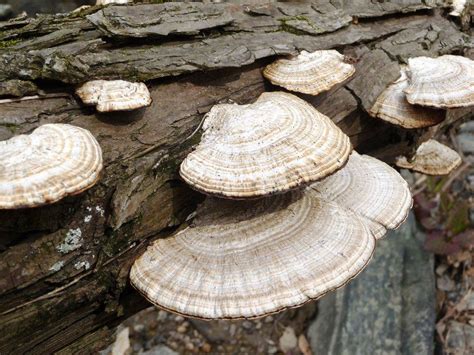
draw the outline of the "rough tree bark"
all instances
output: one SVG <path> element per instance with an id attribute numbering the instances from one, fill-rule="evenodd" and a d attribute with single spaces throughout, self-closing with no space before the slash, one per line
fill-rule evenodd
<path id="1" fill-rule="evenodd" d="M 404 131 L 371 118 L 365 113 L 380 92 L 399 75 L 399 65 L 411 56 L 456 53 L 472 57 L 473 40 L 433 1 L 322 1 L 257 5 L 173 3 L 93 8 L 65 15 L 41 15 L 34 18 L 18 18 L 0 25 L 0 95 L 10 97 L 0 101 L 0 140 L 28 132 L 45 123 L 63 122 L 87 128 L 96 136 L 103 149 L 105 168 L 99 184 L 87 192 L 52 205 L 35 209 L 0 212 L 0 353 L 91 351 L 105 347 L 117 322 L 148 305 L 128 284 L 128 272 L 133 261 L 153 239 L 168 236 L 183 224 L 203 196 L 192 191 L 179 180 L 177 169 L 182 159 L 199 140 L 199 133 L 193 134 L 207 111 L 215 103 L 229 101 L 249 103 L 265 90 L 278 90 L 261 77 L 261 68 L 277 56 L 305 50 L 336 48 L 357 61 L 357 73 L 351 81 L 317 97 L 302 96 L 335 121 L 350 137 L 358 151 L 372 154 L 390 163 L 396 155 L 412 151 L 420 141 L 436 130 Z M 152 107 L 133 113 L 98 114 L 91 108 L 84 107 L 73 93 L 74 85 L 95 78 L 147 81 L 154 101 Z M 473 114 L 468 110 L 448 113 L 452 121 Z M 31 95 L 18 100 L 10 96 Z"/>

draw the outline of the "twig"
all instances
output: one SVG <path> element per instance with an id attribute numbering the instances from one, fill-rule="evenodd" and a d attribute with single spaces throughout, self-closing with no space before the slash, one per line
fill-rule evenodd
<path id="1" fill-rule="evenodd" d="M 471 165 L 469 162 L 465 162 L 455 171 L 456 172 L 450 175 L 450 176 L 444 185 L 441 190 L 441 194 L 442 193 L 446 192 L 455 179 Z"/>
<path id="2" fill-rule="evenodd" d="M 36 100 L 53 98 L 66 97 L 70 97 L 70 95 L 69 94 L 61 93 L 56 93 L 58 94 L 53 94 L 39 95 L 29 96 L 13 99 L 4 99 L 0 100 L 0 104 L 4 104 L 18 102 L 32 100 Z"/>

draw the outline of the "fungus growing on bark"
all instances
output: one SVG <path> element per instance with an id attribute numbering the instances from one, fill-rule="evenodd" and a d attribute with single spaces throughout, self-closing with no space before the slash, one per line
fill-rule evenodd
<path id="1" fill-rule="evenodd" d="M 193 152 L 188 155 L 181 165 L 180 170 L 181 177 L 196 190 L 209 194 L 238 199 L 258 197 L 283 192 L 301 185 L 319 180 L 341 168 L 347 160 L 352 149 L 349 139 L 333 122 L 306 102 L 291 94 L 280 92 L 262 93 L 255 103 L 247 105 L 221 104 L 214 106 L 207 115 L 203 124 L 204 132 L 200 143 Z"/>
<path id="2" fill-rule="evenodd" d="M 144 83 L 134 83 L 121 80 L 114 80 L 110 81 L 104 80 L 93 80 L 84 84 L 76 90 L 76 93 L 86 105 L 96 105 L 98 112 L 128 111 L 137 109 L 151 105 L 152 101 L 150 94 L 147 87 Z"/>
<path id="3" fill-rule="evenodd" d="M 392 124 L 400 126 L 409 129 L 423 128 L 435 125 L 444 120 L 446 114 L 444 110 L 430 108 L 417 105 L 413 105 L 408 102 L 404 91 L 408 86 L 408 81 L 405 70 L 402 66 L 400 73 L 400 78 L 390 85 L 380 94 L 375 103 L 369 112 L 372 116 L 377 117 Z"/>
<path id="4" fill-rule="evenodd" d="M 443 108 L 464 107 L 474 105 L 474 61 L 461 56 L 449 55 L 445 55 L 437 58 L 422 57 L 410 58 L 408 62 L 408 68 L 407 75 L 409 79 L 409 84 L 405 91 L 408 103 Z"/>
<path id="5" fill-rule="evenodd" d="M 461 16 L 465 9 L 467 0 L 453 0 L 451 6 L 452 10 L 449 14 L 449 15 L 457 17 Z"/>
<path id="6" fill-rule="evenodd" d="M 132 0 L 97 0 L 96 2 L 96 6 L 102 5 L 115 4 L 125 4 L 132 3 Z"/>
<path id="7" fill-rule="evenodd" d="M 251 318 L 265 315 L 301 305 L 343 285 L 356 276 L 369 262 L 375 247 L 375 240 L 385 234 L 385 228 L 396 228 L 405 218 L 411 205 L 411 197 L 407 184 L 393 169 L 375 159 L 353 153 L 346 167 L 312 187 L 258 200 L 237 201 L 208 198 L 199 208 L 193 225 L 171 237 L 155 241 L 142 256 L 135 261 L 130 274 L 132 284 L 153 303 L 168 310 L 188 316 L 211 319 L 222 318 Z"/>
<path id="8" fill-rule="evenodd" d="M 355 71 L 354 65 L 344 62 L 344 56 L 335 50 L 319 50 L 311 53 L 303 50 L 299 55 L 286 59 L 279 59 L 265 68 L 262 74 L 274 84 L 285 88 L 292 91 L 315 95 L 321 92 L 328 90 L 335 85 L 344 81 L 353 75 Z"/>
<path id="9" fill-rule="evenodd" d="M 462 160 L 458 153 L 452 149 L 432 139 L 431 139 L 419 145 L 414 157 L 410 160 L 403 156 L 398 157 L 395 164 L 399 167 L 412 170 L 429 175 L 446 175 L 458 167 L 462 162 Z"/>
<path id="10" fill-rule="evenodd" d="M 86 190 L 91 187 L 97 182 L 102 166 L 102 152 L 98 143 L 89 131 L 81 128 L 66 124 L 47 124 L 35 129 L 30 135 L 19 135 L 4 141 L 0 141 L 0 209 L 13 209 L 34 207 L 55 202 L 69 195 L 74 195 Z"/>
<path id="11" fill-rule="evenodd" d="M 385 163 L 367 155 L 361 155 L 353 151 L 345 167 L 322 180 L 311 185 L 312 189 L 316 191 L 320 196 L 337 203 L 343 207 L 351 210 L 361 216 L 366 218 L 377 239 L 383 236 L 387 229 L 396 229 L 406 218 L 412 203 L 412 198 L 408 185 L 398 172 Z"/>

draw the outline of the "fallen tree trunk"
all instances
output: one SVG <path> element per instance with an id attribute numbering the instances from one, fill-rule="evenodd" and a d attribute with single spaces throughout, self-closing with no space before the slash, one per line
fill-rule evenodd
<path id="1" fill-rule="evenodd" d="M 412 56 L 454 53 L 472 56 L 473 40 L 445 16 L 445 11 L 425 1 L 397 1 L 374 4 L 368 1 L 319 1 L 248 6 L 229 4 L 174 3 L 128 6 L 94 7 L 70 14 L 16 19 L 0 25 L 0 94 L 10 97 L 0 101 L 0 140 L 28 132 L 45 123 L 70 123 L 90 130 L 103 148 L 105 168 L 100 183 L 87 192 L 52 205 L 28 210 L 0 211 L 0 353 L 46 352 L 102 349 L 107 343 L 116 323 L 149 304 L 128 285 L 128 272 L 133 261 L 153 239 L 168 236 L 181 226 L 203 197 L 180 181 L 177 172 L 181 160 L 199 140 L 198 128 L 204 114 L 217 102 L 249 103 L 265 91 L 278 89 L 262 79 L 261 68 L 278 56 L 303 50 L 337 48 L 356 61 L 357 72 L 351 81 L 317 97 L 300 95 L 334 120 L 349 135 L 358 152 L 372 154 L 389 163 L 396 155 L 412 152 L 420 141 L 433 134 L 434 130 L 404 131 L 367 116 L 366 111 L 385 87 L 399 76 L 399 65 Z M 150 108 L 132 113 L 100 114 L 82 105 L 74 95 L 74 85 L 94 78 L 137 80 L 146 81 L 154 101 Z M 451 114 L 453 120 L 473 114 L 470 110 Z M 12 99 L 26 94 L 35 96 Z"/>

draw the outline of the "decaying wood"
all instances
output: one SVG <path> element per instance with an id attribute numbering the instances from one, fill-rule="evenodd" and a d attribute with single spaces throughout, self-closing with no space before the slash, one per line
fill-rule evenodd
<path id="1" fill-rule="evenodd" d="M 301 96 L 327 114 L 348 134 L 358 151 L 371 153 L 388 162 L 397 155 L 413 150 L 419 140 L 433 134 L 432 130 L 408 132 L 369 117 L 365 112 L 384 88 L 399 76 L 399 65 L 411 56 L 456 53 L 471 55 L 472 37 L 460 31 L 432 1 L 394 1 L 375 3 L 368 1 L 323 1 L 308 3 L 279 3 L 264 5 L 173 3 L 126 6 L 95 7 L 66 15 L 41 15 L 35 18 L 19 18 L 0 25 L 0 96 L 38 95 L 30 100 L 7 99 L 0 102 L 0 140 L 29 131 L 45 123 L 63 122 L 86 128 L 95 135 L 103 148 L 105 168 L 100 184 L 82 195 L 68 198 L 56 204 L 35 209 L 0 212 L 0 353 L 71 351 L 105 347 L 118 321 L 148 305 L 128 284 L 128 273 L 132 262 L 153 239 L 167 236 L 182 225 L 202 197 L 179 181 L 176 171 L 182 159 L 199 140 L 199 133 L 193 134 L 207 111 L 217 102 L 251 103 L 264 90 L 278 90 L 263 79 L 261 69 L 277 55 L 286 55 L 302 50 L 337 48 L 356 62 L 357 72 L 351 81 L 317 97 Z M 150 108 L 130 113 L 98 114 L 92 108 L 84 107 L 74 95 L 74 85 L 97 78 L 147 81 L 154 102 Z M 450 116 L 460 118 L 473 112 Z"/>

